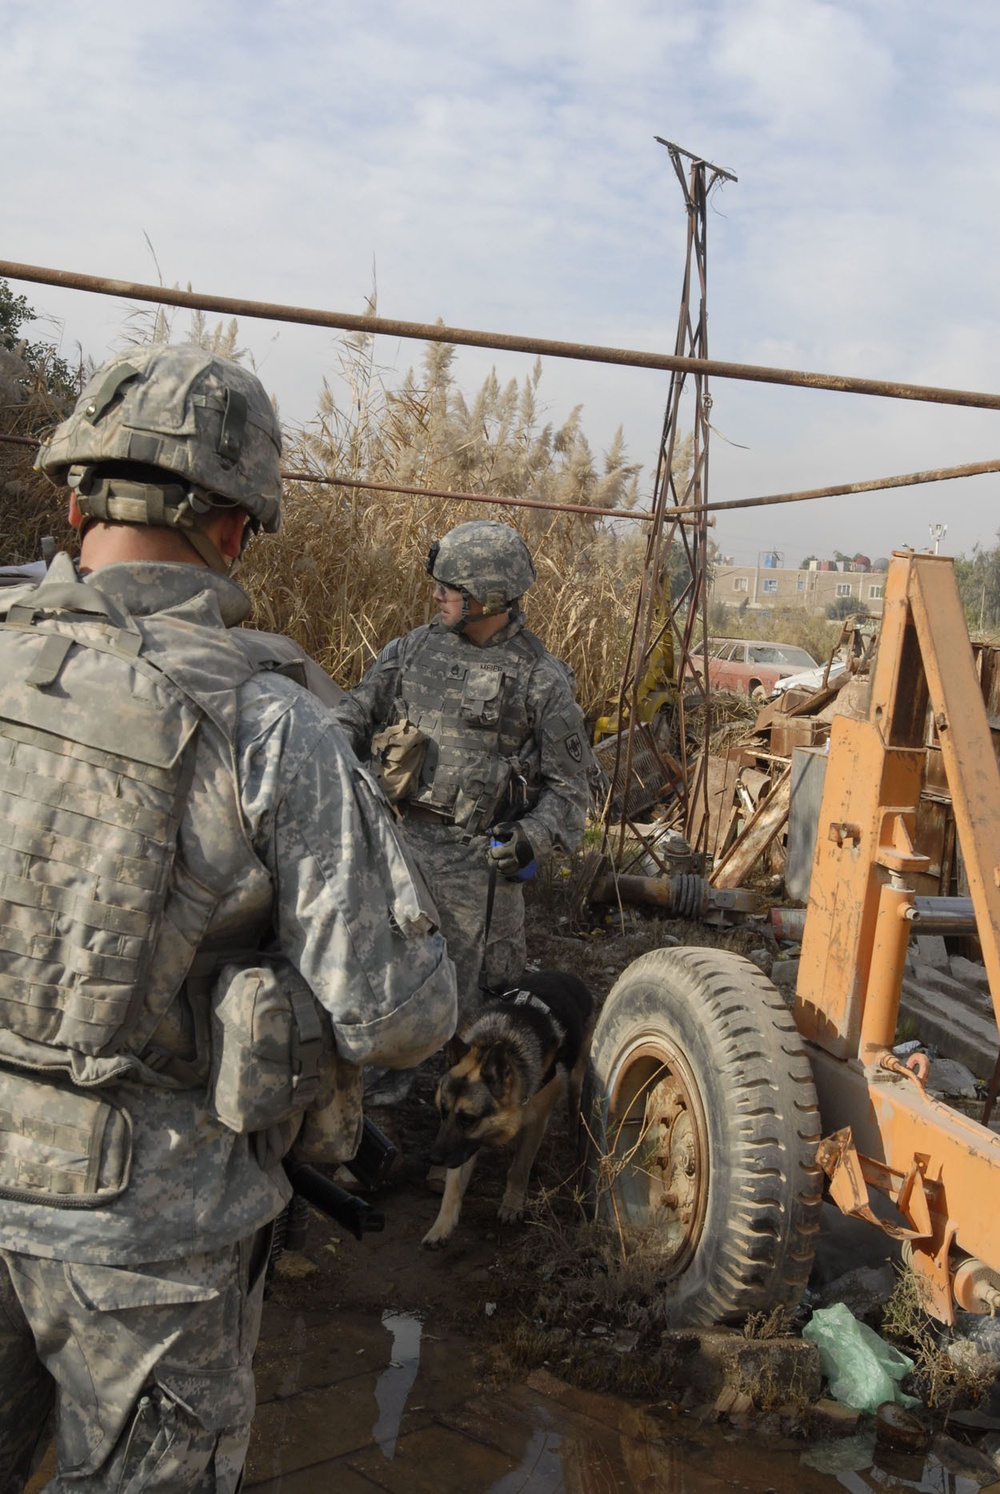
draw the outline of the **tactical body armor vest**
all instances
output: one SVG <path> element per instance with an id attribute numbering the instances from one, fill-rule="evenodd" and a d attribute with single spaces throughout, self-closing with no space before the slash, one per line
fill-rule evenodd
<path id="1" fill-rule="evenodd" d="M 15 597 L 0 625 L 0 1180 L 0 1195 L 87 1207 L 117 1196 L 129 1180 L 130 1122 L 126 1111 L 97 1092 L 123 1078 L 172 1088 L 205 1084 L 210 1074 L 210 975 L 239 949 L 253 952 L 269 928 L 271 884 L 246 838 L 234 765 L 237 688 L 269 663 L 281 669 L 259 637 L 232 629 L 198 627 L 166 613 L 131 618 L 94 585 L 77 582 L 68 559 L 58 556 L 45 582 Z M 255 887 L 256 920 L 243 914 L 239 927 L 221 933 L 217 914 L 232 887 Z M 198 1000 L 188 1000 L 185 984 L 204 976 Z M 314 1020 L 317 1061 L 321 1036 Z"/>
<path id="2" fill-rule="evenodd" d="M 428 807 L 473 834 L 484 833 L 499 821 L 525 812 L 536 802 L 540 785 L 540 755 L 532 737 L 533 724 L 527 705 L 530 676 L 546 650 L 539 639 L 525 630 L 487 649 L 470 648 L 457 635 L 430 623 L 412 638 L 401 670 L 395 720 L 408 720 L 428 736 L 428 745 L 418 784 L 409 801 Z"/>

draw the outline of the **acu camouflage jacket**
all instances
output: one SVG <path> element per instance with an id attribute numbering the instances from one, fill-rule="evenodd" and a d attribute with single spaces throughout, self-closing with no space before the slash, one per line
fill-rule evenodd
<path id="1" fill-rule="evenodd" d="M 481 646 L 434 621 L 389 644 L 363 679 L 334 710 L 360 754 L 368 754 L 374 733 L 407 719 L 430 739 L 413 802 L 439 812 L 445 820 L 480 834 L 502 821 L 520 821 L 538 857 L 557 848 L 574 849 L 582 838 L 589 799 L 588 772 L 592 759 L 581 711 L 574 698 L 571 671 L 524 628 L 524 616 L 520 614 Z"/>
<path id="2" fill-rule="evenodd" d="M 113 775 L 97 794 L 91 771 L 129 757 L 129 712 L 91 720 L 92 745 L 69 759 L 68 815 L 59 811 L 58 767 L 40 781 L 32 755 L 40 742 L 57 741 L 59 671 L 66 656 L 58 621 L 46 625 L 55 639 L 22 688 L 0 681 L 0 814 L 11 828 L 0 844 L 0 1161 L 25 1186 L 1 1188 L 0 1247 L 45 1257 L 97 1264 L 143 1263 L 214 1249 L 245 1236 L 277 1213 L 289 1194 L 281 1168 L 261 1166 L 250 1136 L 227 1128 L 208 1110 L 203 1061 L 206 986 L 186 980 L 192 959 L 274 944 L 302 977 L 326 1014 L 339 1058 L 353 1065 L 411 1066 L 438 1048 L 455 1027 L 455 979 L 428 893 L 396 834 L 377 789 L 355 759 L 329 712 L 301 686 L 261 664 L 276 652 L 233 629 L 250 611 L 246 596 L 232 582 L 198 566 L 147 563 L 106 566 L 86 579 L 136 631 L 141 655 L 184 691 L 194 719 L 190 776 L 180 808 L 167 909 L 144 973 L 141 1041 L 73 1049 L 73 1033 L 91 1008 L 79 1000 L 72 1028 L 53 1027 L 46 1062 L 44 1026 L 25 1027 L 12 1003 L 43 999 L 45 970 L 70 967 L 96 996 L 141 941 L 141 919 L 99 942 L 73 935 L 69 911 L 79 906 L 87 922 L 104 906 L 109 866 L 101 857 L 101 814 L 114 811 Z M 31 1197 L 33 1157 L 71 1156 L 87 1102 L 104 1108 L 106 1125 L 92 1167 L 114 1171 L 130 1148 L 128 1185 L 109 1201 L 74 1198 L 51 1204 Z M 24 729 L 15 689 L 50 688 L 42 732 Z M 54 834 L 72 869 L 69 877 L 47 858 Z M 139 853 L 116 876 L 142 880 Z M 4 611 L 26 595 L 16 590 L 3 596 Z M 88 710 L 100 712 L 99 677 Z M 37 922 L 52 909 L 47 936 Z M 73 851 L 74 821 L 84 837 Z"/>

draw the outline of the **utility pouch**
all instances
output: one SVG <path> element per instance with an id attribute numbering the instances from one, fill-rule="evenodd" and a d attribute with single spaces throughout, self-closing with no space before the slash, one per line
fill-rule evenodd
<path id="1" fill-rule="evenodd" d="M 506 801 L 511 775 L 510 762 L 493 755 L 472 756 L 464 768 L 453 811 L 456 824 L 464 828 L 469 836 L 486 832 L 495 822 L 501 807 Z"/>
<path id="2" fill-rule="evenodd" d="M 374 735 L 372 739 L 372 770 L 390 804 L 409 798 L 418 786 L 428 744 L 428 738 L 420 729 L 407 720 L 403 720 Z"/>
<path id="3" fill-rule="evenodd" d="M 317 1166 L 334 1166 L 351 1161 L 361 1141 L 363 1128 L 362 1070 L 331 1053 L 326 1060 L 320 1097 L 304 1114 L 297 1112 L 292 1118 L 253 1133 L 251 1139 L 255 1156 L 262 1169 L 269 1170 L 279 1164 L 294 1146 L 295 1161 Z"/>
<path id="4" fill-rule="evenodd" d="M 314 1165 L 331 1166 L 350 1161 L 355 1155 L 361 1142 L 363 1123 L 362 1069 L 333 1055 L 331 1062 L 333 1074 L 333 1092 L 327 1103 L 319 1102 L 307 1111 L 295 1144 L 295 1159 Z"/>
<path id="5" fill-rule="evenodd" d="M 503 689 L 505 678 L 502 666 L 491 664 L 480 664 L 469 668 L 466 676 L 460 710 L 462 720 L 472 725 L 483 727 L 495 727 L 499 721 L 504 699 Z"/>
<path id="6" fill-rule="evenodd" d="M 91 1092 L 70 1088 L 65 1084 L 6 1069 L 0 1075 L 0 1196 L 13 1200 L 76 1209 L 100 1207 L 118 1198 L 128 1186 L 132 1156 L 132 1123 L 128 1111 Z"/>
<path id="7" fill-rule="evenodd" d="M 221 969 L 211 996 L 211 1066 L 207 1102 L 209 1110 L 229 1129 L 239 1134 L 261 1132 L 296 1119 L 321 1096 L 321 1084 L 333 1054 L 333 1033 L 328 1018 L 319 1006 L 306 982 L 286 960 L 257 957 L 261 962 L 250 967 L 231 963 Z"/>

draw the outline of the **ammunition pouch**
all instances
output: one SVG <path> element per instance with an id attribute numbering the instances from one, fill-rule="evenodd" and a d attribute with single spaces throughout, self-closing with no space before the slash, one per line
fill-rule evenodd
<path id="1" fill-rule="evenodd" d="M 222 967 L 211 995 L 211 1062 L 207 1107 L 224 1126 L 239 1134 L 252 1134 L 258 1160 L 263 1168 L 277 1164 L 298 1137 L 297 1155 L 306 1162 L 333 1164 L 352 1156 L 359 1142 L 362 1119 L 360 1070 L 337 1057 L 330 1019 L 295 968 L 283 958 L 257 955 L 254 966 L 230 963 Z"/>
<path id="2" fill-rule="evenodd" d="M 128 1185 L 132 1156 L 132 1122 L 127 1110 L 94 1093 L 37 1075 L 6 1069 L 0 1073 L 0 1196 L 22 1202 L 77 1209 L 100 1207 L 117 1199 Z"/>
<path id="3" fill-rule="evenodd" d="M 296 1160 L 314 1165 L 329 1166 L 351 1161 L 361 1141 L 363 1121 L 362 1069 L 346 1062 L 334 1054 L 332 1058 L 332 1093 L 327 1103 L 314 1105 L 306 1112 L 295 1142 Z"/>
<path id="4" fill-rule="evenodd" d="M 217 977 L 210 1004 L 212 1057 L 207 1106 L 222 1124 L 238 1134 L 261 1131 L 297 1116 L 318 1098 L 323 1054 L 332 1050 L 332 1033 L 306 982 L 287 962 L 277 958 L 272 962 L 246 966 L 226 963 Z"/>
<path id="5" fill-rule="evenodd" d="M 467 837 L 486 833 L 494 824 L 507 800 L 511 776 L 511 765 L 500 757 L 483 755 L 470 761 L 465 770 L 455 798 L 454 809 L 455 823 L 464 828 Z"/>
<path id="6" fill-rule="evenodd" d="M 408 799 L 418 787 L 428 745 L 428 737 L 407 719 L 386 728 L 373 736 L 371 750 L 373 772 L 390 804 Z"/>

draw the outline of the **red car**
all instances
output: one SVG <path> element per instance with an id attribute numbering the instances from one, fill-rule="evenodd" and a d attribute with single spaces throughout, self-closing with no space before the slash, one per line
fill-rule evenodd
<path id="1" fill-rule="evenodd" d="M 747 693 L 755 702 L 763 703 L 770 695 L 776 683 L 783 678 L 801 671 L 818 667 L 815 660 L 802 647 L 764 640 L 742 639 L 711 639 L 708 644 L 707 670 L 709 687 L 714 690 Z M 704 678 L 705 662 L 699 649 L 689 656 L 688 671 L 700 680 Z"/>

